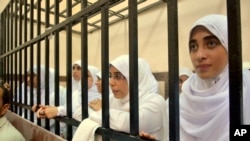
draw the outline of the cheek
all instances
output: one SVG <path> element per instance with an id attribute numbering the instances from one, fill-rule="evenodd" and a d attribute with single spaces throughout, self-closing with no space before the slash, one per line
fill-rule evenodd
<path id="1" fill-rule="evenodd" d="M 93 84 L 93 80 L 94 79 L 90 78 L 88 80 L 88 88 L 91 88 Z"/>

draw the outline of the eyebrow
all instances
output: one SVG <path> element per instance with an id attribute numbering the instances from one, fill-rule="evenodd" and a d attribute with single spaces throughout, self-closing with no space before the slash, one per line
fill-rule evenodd
<path id="1" fill-rule="evenodd" d="M 208 36 L 206 36 L 202 39 L 204 40 L 208 40 L 215 39 L 219 41 L 219 40 L 216 36 L 212 35 Z M 188 42 L 190 43 L 188 44 L 195 43 L 198 41 L 196 39 L 192 39 Z"/>

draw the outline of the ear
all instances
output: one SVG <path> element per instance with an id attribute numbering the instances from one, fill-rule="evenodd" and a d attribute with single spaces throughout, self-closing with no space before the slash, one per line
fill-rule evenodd
<path id="1" fill-rule="evenodd" d="M 8 111 L 9 107 L 9 104 L 5 104 L 3 105 L 3 109 L 2 113 L 4 114 Z"/>

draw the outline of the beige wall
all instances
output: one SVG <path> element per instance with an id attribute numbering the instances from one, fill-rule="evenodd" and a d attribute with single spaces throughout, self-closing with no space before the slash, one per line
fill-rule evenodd
<path id="1" fill-rule="evenodd" d="M 151 65 L 153 71 L 156 72 L 168 71 L 168 58 L 167 25 L 167 8 L 166 4 L 162 4 L 162 5 L 152 9 L 139 15 L 138 22 L 139 31 L 138 32 L 139 38 L 138 42 L 139 48 L 139 56 L 145 58 Z M 201 0 L 180 0 L 178 4 L 179 22 L 179 60 L 180 66 L 192 67 L 189 57 L 188 46 L 188 33 L 190 28 L 195 21 L 202 16 L 209 14 L 215 13 L 226 14 L 226 0 L 213 0 L 201 2 Z M 121 22 L 114 25 L 110 26 L 110 60 L 111 60 L 120 55 L 128 53 L 128 24 L 127 19 Z M 241 0 L 242 28 L 243 61 L 250 61 L 250 56 L 248 55 L 250 51 L 248 39 L 249 39 L 248 33 L 250 33 L 250 18 L 247 17 L 250 12 L 250 7 L 249 9 L 250 1 L 248 0 Z M 94 65 L 100 68 L 101 60 L 100 56 L 101 50 L 100 51 L 101 43 L 100 31 L 96 31 L 88 35 L 89 41 L 89 64 Z M 65 32 L 60 32 L 60 65 L 61 67 L 60 72 L 63 76 L 66 72 L 66 36 Z M 80 47 L 81 39 L 79 35 L 75 34 L 73 35 L 72 44 L 73 54 L 72 61 L 76 60 L 80 58 Z M 46 54 L 44 50 L 44 40 L 42 43 L 42 62 L 44 62 L 44 58 Z M 50 41 L 51 47 L 50 46 L 51 55 L 54 50 L 53 47 L 53 37 Z M 54 65 L 54 56 L 50 55 L 51 59 L 50 64 L 52 68 Z M 0 0 L 6 2 L 9 0 Z M 42 29 L 43 33 L 46 29 Z M 0 10 L 3 8 L 0 6 Z M 1 1 L 1 6 L 3 5 Z M 33 27 L 36 29 L 36 26 Z"/>

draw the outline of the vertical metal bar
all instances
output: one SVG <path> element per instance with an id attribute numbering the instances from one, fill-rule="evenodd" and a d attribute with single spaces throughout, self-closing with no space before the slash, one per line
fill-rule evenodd
<path id="1" fill-rule="evenodd" d="M 41 0 L 38 0 L 37 3 L 37 35 L 38 37 L 41 33 L 41 26 L 42 28 L 41 23 Z M 39 40 L 37 43 L 37 58 L 38 70 L 38 74 L 40 74 L 40 70 L 41 58 L 41 43 Z M 37 75 L 37 89 L 40 90 L 41 86 L 41 82 L 40 84 L 41 80 L 40 82 L 41 76 L 39 75 Z M 37 103 L 41 103 L 41 93 L 39 90 L 37 93 Z M 37 124 L 40 125 L 41 125 L 41 119 L 38 118 L 37 120 Z"/>
<path id="2" fill-rule="evenodd" d="M 3 33 L 4 25 L 4 21 L 6 21 L 2 19 L 4 19 L 3 15 L 3 11 L 0 15 L 0 34 L 3 35 L 4 35 Z M 3 38 L 5 37 L 1 36 L 0 37 L 0 47 L 1 45 L 0 52 L 0 57 L 3 53 L 4 55 L 4 46 L 3 41 L 4 43 L 3 39 L 4 40 Z M 0 71 L 0 81 L 3 81 L 3 61 L 1 58 L 0 63 L 0 68 L 1 66 Z"/>
<path id="3" fill-rule="evenodd" d="M 129 0 L 128 2 L 129 10 L 128 8 L 129 20 L 129 77 L 129 82 L 130 86 L 129 84 L 130 91 L 129 89 L 130 95 L 130 107 L 134 107 L 132 108 L 130 108 L 130 134 L 134 135 L 138 135 L 139 133 L 139 126 L 138 101 L 138 26 L 137 7 L 137 1 L 133 0 Z"/>
<path id="4" fill-rule="evenodd" d="M 66 45 L 67 53 L 66 57 L 67 71 L 67 116 L 70 118 L 72 118 L 72 94 L 71 96 L 72 90 L 72 71 L 72 24 L 70 24 L 66 26 Z M 72 2 L 71 0 L 67 0 L 66 2 L 67 12 L 67 17 L 70 17 L 72 14 Z M 67 139 L 70 140 L 72 139 L 72 127 L 71 125 L 67 125 Z"/>
<path id="5" fill-rule="evenodd" d="M 20 102 L 24 103 L 23 102 L 22 96 L 23 98 L 22 89 L 22 50 L 20 50 L 19 53 L 19 102 Z M 22 23 L 22 11 L 23 7 L 22 9 L 23 4 L 21 1 L 19 4 L 19 45 L 23 44 L 22 43 L 22 36 L 23 38 L 22 33 L 23 33 L 22 30 L 23 30 Z M 20 115 L 23 113 L 23 109 L 20 105 L 19 109 Z"/>
<path id="6" fill-rule="evenodd" d="M 19 1 L 15 0 L 15 19 L 14 21 L 15 25 L 14 23 L 15 28 L 14 37 L 14 47 L 16 48 L 18 44 L 18 30 L 19 32 L 18 27 L 18 9 L 17 11 L 18 7 L 18 2 Z M 14 55 L 14 71 L 15 69 L 14 74 L 14 93 L 17 99 L 17 80 L 18 82 L 17 78 L 17 74 L 18 72 L 17 65 L 18 61 L 17 60 L 18 53 L 16 52 L 12 55 Z M 18 114 L 21 115 L 21 111 L 20 110 Z M 20 100 L 19 102 L 21 102 Z"/>
<path id="7" fill-rule="evenodd" d="M 6 34 L 7 40 L 7 44 L 6 42 L 7 47 L 4 53 L 8 52 L 10 49 L 10 39 L 9 41 L 10 37 L 9 39 L 10 35 L 10 16 L 11 18 L 10 11 L 10 5 L 8 5 L 6 9 L 7 13 L 7 19 L 6 17 L 7 23 L 7 29 L 6 27 L 7 31 L 7 36 Z M 6 80 L 9 84 L 9 74 L 6 73 L 9 73 L 9 68 L 7 64 L 9 63 L 9 56 L 6 56 L 5 60 L 5 64 L 3 65 L 4 67 L 2 68 L 5 68 L 3 74 L 4 72 L 5 77 L 4 75 L 4 80 Z M 13 110 L 13 106 L 11 106 L 11 110 Z"/>
<path id="8" fill-rule="evenodd" d="M 49 64 L 50 50 L 50 46 L 48 36 L 45 40 L 45 53 L 46 51 L 45 58 L 45 82 L 49 82 Z M 50 22 L 49 11 L 50 13 L 50 0 L 46 0 L 45 3 L 45 28 L 49 28 Z M 45 105 L 49 105 L 50 104 L 49 101 L 50 101 L 49 94 L 50 92 L 49 83 L 45 83 Z M 44 120 L 46 121 L 45 124 L 45 128 L 48 130 L 50 130 L 50 124 L 48 119 Z"/>
<path id="9" fill-rule="evenodd" d="M 228 42 L 229 46 L 228 50 L 229 62 L 229 89 L 230 121 L 230 132 L 232 136 L 234 132 L 235 131 L 233 131 L 235 127 L 241 125 L 243 122 L 243 114 L 242 110 L 243 105 L 242 84 L 242 57 L 241 36 L 241 24 L 240 5 L 240 1 L 236 0 L 227 0 L 228 30 Z"/>
<path id="10" fill-rule="evenodd" d="M 168 13 L 168 49 L 169 76 L 169 126 L 169 137 L 171 141 L 179 141 L 179 101 L 178 80 L 178 74 L 179 70 L 178 65 L 179 67 L 178 53 L 179 55 L 178 48 L 178 15 L 177 0 L 169 0 L 167 4 L 168 8 L 166 9 L 168 9 L 167 13 Z"/>
<path id="11" fill-rule="evenodd" d="M 59 63 L 60 63 L 59 58 L 59 51 L 60 53 L 59 46 L 59 32 L 57 32 L 59 31 L 55 32 L 54 39 L 54 43 L 55 49 L 54 54 L 55 52 L 55 59 L 54 57 L 55 63 L 54 62 L 55 66 L 55 105 L 58 106 L 59 106 L 60 103 L 59 98 L 60 100 L 59 89 L 59 73 L 60 75 L 59 68 L 60 68 Z M 56 26 L 59 22 L 59 0 L 55 0 L 54 3 L 54 14 L 55 12 L 54 19 L 54 23 Z M 60 130 L 59 121 L 55 120 L 55 132 L 58 136 L 60 134 Z"/>
<path id="12" fill-rule="evenodd" d="M 104 94 L 103 92 L 102 96 L 102 108 L 103 106 L 102 115 L 102 126 L 106 128 L 108 128 L 110 127 L 109 116 L 109 76 L 108 78 L 109 70 L 109 12 L 108 14 L 109 6 L 107 2 L 101 9 L 101 46 L 101 51 L 102 75 L 102 86 Z M 106 136 L 102 136 L 103 140 L 105 141 L 109 141 L 109 138 Z"/>
<path id="13" fill-rule="evenodd" d="M 13 35 L 14 37 L 13 32 L 13 27 L 14 29 L 13 25 L 13 21 L 14 23 L 13 18 L 13 12 L 14 14 L 13 5 L 13 1 L 11 1 L 10 6 L 10 10 L 11 24 L 12 22 L 10 29 L 11 27 L 10 36 L 10 50 L 14 49 L 13 48 Z M 10 57 L 10 67 L 9 65 L 10 71 L 9 75 L 10 77 L 10 85 L 13 86 L 13 54 L 11 54 Z M 15 102 L 17 102 L 17 96 L 18 95 L 14 94 L 15 97 L 14 98 Z M 17 107 L 15 104 L 15 113 L 17 113 Z M 13 91 L 11 88 L 11 93 L 13 93 Z"/>
<path id="14" fill-rule="evenodd" d="M 24 93 L 27 93 L 27 69 L 28 69 L 27 62 L 27 48 L 25 48 L 24 51 L 24 67 L 23 65 L 24 69 Z M 27 42 L 27 32 L 28 34 L 27 29 L 27 1 L 24 1 L 24 36 L 23 34 L 24 38 L 24 42 Z M 27 95 L 24 95 L 24 103 L 26 106 L 28 102 L 27 101 Z M 27 118 L 28 118 L 27 109 L 25 109 L 24 112 L 24 117 Z"/>
<path id="15" fill-rule="evenodd" d="M 31 107 L 34 103 L 33 100 L 34 102 L 33 89 L 34 89 L 33 86 L 33 63 L 34 65 L 33 57 L 34 59 L 33 50 L 33 43 L 30 47 L 30 73 L 31 74 L 30 77 L 31 78 L 30 81 L 30 103 Z M 30 39 L 34 38 L 33 37 L 33 33 L 34 27 L 33 29 L 34 21 L 34 0 L 31 0 L 30 3 Z M 33 123 L 34 119 L 34 116 L 32 111 L 30 111 L 30 119 Z"/>
<path id="16" fill-rule="evenodd" d="M 82 68 L 81 74 L 82 72 L 81 77 L 82 77 L 81 79 L 82 95 L 82 119 L 84 119 L 88 117 L 88 86 L 83 84 L 87 84 L 88 83 L 86 75 L 88 72 L 88 36 L 87 21 L 88 17 L 85 16 L 81 18 L 81 40 L 82 38 L 81 47 L 81 70 Z M 82 0 L 81 3 L 81 9 L 85 9 L 83 8 L 87 7 L 87 0 Z"/>
<path id="17" fill-rule="evenodd" d="M 7 8 L 8 10 L 8 24 L 7 22 L 8 26 L 7 24 L 8 28 L 7 26 L 8 32 L 8 37 L 7 35 L 8 39 L 7 51 L 5 52 L 8 52 L 10 50 L 11 46 L 11 42 L 10 37 L 11 33 L 9 32 L 11 32 L 10 28 L 11 26 L 10 25 L 11 21 L 11 17 L 12 17 L 10 9 L 11 8 L 10 4 L 11 4 L 10 2 Z M 10 79 L 9 74 L 9 63 L 8 65 L 6 64 L 6 74 L 5 72 L 6 76 L 6 80 L 8 80 L 8 84 Z M 10 56 L 7 56 L 7 60 L 6 63 L 8 63 L 10 62 Z M 13 111 L 13 107 L 12 105 L 12 109 Z"/>

